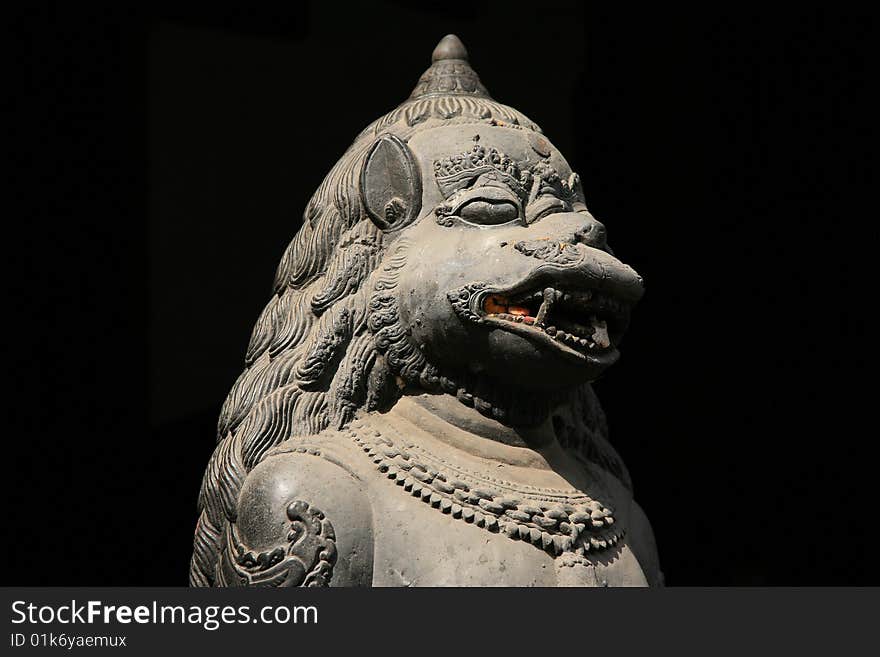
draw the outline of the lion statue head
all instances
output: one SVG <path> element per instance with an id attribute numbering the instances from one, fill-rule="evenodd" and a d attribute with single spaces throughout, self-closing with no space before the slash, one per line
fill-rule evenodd
<path id="1" fill-rule="evenodd" d="M 606 440 L 605 420 L 589 384 L 618 358 L 617 347 L 642 288 L 641 277 L 611 254 L 604 226 L 588 212 L 578 176 L 535 123 L 518 111 L 493 100 L 469 65 L 463 44 L 451 34 L 433 52 L 432 63 L 406 102 L 366 127 L 329 173 L 306 206 L 302 226 L 285 251 L 277 270 L 273 295 L 255 325 L 245 358 L 245 366 L 223 405 L 218 424 L 218 444 L 203 477 L 190 576 L 192 585 L 210 585 L 225 522 L 235 521 L 237 497 L 245 477 L 271 448 L 286 439 L 342 428 L 360 412 L 382 412 L 406 394 L 448 394 L 500 422 L 515 426 L 540 422 L 551 416 L 561 443 L 630 484 L 624 466 Z"/>

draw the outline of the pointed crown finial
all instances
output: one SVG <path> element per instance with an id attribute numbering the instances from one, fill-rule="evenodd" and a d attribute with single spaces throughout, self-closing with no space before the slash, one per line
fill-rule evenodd
<path id="1" fill-rule="evenodd" d="M 490 95 L 469 63 L 467 50 L 461 40 L 455 34 L 449 34 L 442 38 L 435 48 L 432 54 L 432 65 L 421 77 L 410 97 L 412 99 L 432 95 L 469 95 L 490 98 Z"/>
<path id="2" fill-rule="evenodd" d="M 452 34 L 448 34 L 439 41 L 432 54 L 432 62 L 453 59 L 468 60 L 468 54 L 464 45 L 457 35 Z"/>

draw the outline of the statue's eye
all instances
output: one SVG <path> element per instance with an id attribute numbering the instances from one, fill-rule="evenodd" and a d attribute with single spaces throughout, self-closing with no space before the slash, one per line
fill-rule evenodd
<path id="1" fill-rule="evenodd" d="M 527 224 L 533 223 L 551 214 L 561 212 L 568 212 L 572 208 L 569 204 L 552 195 L 546 195 L 540 197 L 527 207 L 525 214 Z"/>
<path id="2" fill-rule="evenodd" d="M 504 224 L 519 220 L 523 217 L 522 208 L 519 198 L 505 185 L 495 184 L 486 184 L 462 191 L 437 209 L 438 216 L 456 217 L 464 223 L 477 226 L 492 226 Z"/>
<path id="3" fill-rule="evenodd" d="M 474 199 L 462 205 L 458 210 L 459 217 L 468 223 L 486 225 L 494 225 L 506 223 L 516 220 L 519 215 L 519 208 L 513 203 L 506 200 L 496 200 Z"/>

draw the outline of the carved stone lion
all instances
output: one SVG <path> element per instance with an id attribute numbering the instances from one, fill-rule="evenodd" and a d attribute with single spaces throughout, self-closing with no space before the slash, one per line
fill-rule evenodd
<path id="1" fill-rule="evenodd" d="M 430 66 L 407 101 L 366 128 L 330 172 L 305 209 L 304 223 L 278 265 L 274 294 L 254 327 L 243 370 L 224 404 L 218 424 L 218 444 L 203 476 L 190 576 L 192 585 L 476 585 L 601 586 L 661 584 L 663 580 L 649 523 L 633 499 L 627 471 L 607 440 L 604 416 L 589 384 L 619 357 L 616 349 L 643 288 L 638 274 L 611 254 L 604 227 L 587 211 L 578 177 L 536 124 L 516 110 L 492 100 L 469 64 L 463 44 L 450 34 L 436 47 Z"/>

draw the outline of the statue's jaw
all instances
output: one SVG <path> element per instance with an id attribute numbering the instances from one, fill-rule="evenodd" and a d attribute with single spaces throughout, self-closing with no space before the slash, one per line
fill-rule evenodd
<path id="1" fill-rule="evenodd" d="M 502 291 L 486 292 L 475 295 L 474 304 L 476 313 L 484 324 L 517 334 L 548 350 L 556 352 L 572 360 L 604 368 L 613 364 L 620 356 L 616 348 L 626 324 L 628 312 L 612 299 L 588 290 L 565 290 L 549 286 L 539 290 L 529 290 L 524 293 L 506 294 Z"/>
<path id="2" fill-rule="evenodd" d="M 601 291 L 585 282 L 578 285 L 569 280 L 563 284 L 549 281 L 546 270 L 541 276 L 530 276 L 527 280 L 508 288 L 500 288 L 481 283 L 472 284 L 451 292 L 448 296 L 460 317 L 474 323 L 510 332 L 526 338 L 536 345 L 552 353 L 556 353 L 570 360 L 603 369 L 614 363 L 619 357 L 617 347 L 629 323 L 631 303 L 614 295 L 612 290 Z"/>

